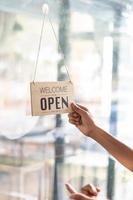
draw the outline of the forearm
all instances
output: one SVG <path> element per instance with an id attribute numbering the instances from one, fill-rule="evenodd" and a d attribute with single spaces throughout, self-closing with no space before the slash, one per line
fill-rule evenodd
<path id="1" fill-rule="evenodd" d="M 121 142 L 116 139 L 106 132 L 98 127 L 96 127 L 91 135 L 92 140 L 93 139 L 101 145 L 113 156 L 122 164 L 130 170 L 133 171 L 133 149 L 131 149 Z"/>

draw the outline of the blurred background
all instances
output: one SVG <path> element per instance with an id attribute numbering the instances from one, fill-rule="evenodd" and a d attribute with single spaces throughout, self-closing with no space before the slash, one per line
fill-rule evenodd
<path id="1" fill-rule="evenodd" d="M 133 1 L 131 0 L 63 0 L 0 0 L 0 189 L 0 200 L 67 200 L 68 198 L 64 185 L 67 182 L 71 183 L 78 191 L 84 185 L 88 183 L 92 183 L 100 186 L 101 190 L 100 199 L 121 200 L 133 200 L 133 175 L 116 161 L 99 145 L 94 141 L 83 136 L 75 127 L 68 123 L 67 114 L 46 116 L 42 117 L 30 117 L 30 110 L 29 85 L 33 78 L 42 24 L 42 7 L 43 3 L 49 4 L 49 16 L 57 36 L 58 42 L 56 40 L 47 16 L 45 20 L 42 40 L 36 77 L 36 81 L 44 81 L 69 80 L 64 65 L 67 64 L 74 87 L 75 97 L 75 101 L 88 107 L 96 123 L 129 146 L 132 147 L 133 143 L 132 122 L 133 96 L 133 32 L 132 26 L 133 20 Z M 64 55 L 64 58 L 60 55 L 59 48 L 59 43 Z"/>

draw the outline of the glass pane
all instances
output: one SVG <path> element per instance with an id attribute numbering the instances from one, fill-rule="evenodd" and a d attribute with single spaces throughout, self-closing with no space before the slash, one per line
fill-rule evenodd
<path id="1" fill-rule="evenodd" d="M 42 7 L 44 0 L 33 1 L 19 0 L 0 0 L 0 7 L 0 97 L 0 189 L 0 199 L 4 200 L 8 199 L 49 200 L 65 200 L 69 198 L 65 188 L 65 183 L 70 182 L 78 192 L 86 184 L 91 183 L 100 187 L 101 191 L 99 195 L 99 199 L 119 200 L 120 199 L 129 200 L 133 199 L 132 184 L 133 186 L 133 178 L 131 172 L 112 158 L 105 149 L 93 140 L 84 136 L 79 130 L 68 122 L 67 114 L 32 117 L 30 113 L 30 91 L 29 87 L 31 81 L 60 81 L 69 79 L 65 66 L 67 65 L 74 87 L 75 101 L 78 103 L 88 107 L 93 116 L 95 122 L 102 128 L 132 148 L 133 140 L 132 129 L 133 83 L 133 71 L 132 67 L 133 63 L 132 53 L 133 49 L 133 33 L 132 28 L 133 14 L 132 12 L 133 6 L 132 2 L 128 0 L 124 1 L 115 0 L 107 1 L 82 1 L 78 0 L 74 1 L 70 0 L 57 1 L 47 0 L 49 7 L 49 12 L 44 21 L 44 25 L 42 39 L 40 49 L 39 43 L 43 19 Z M 36 75 L 35 70 L 37 60 L 38 50 L 39 54 Z"/>

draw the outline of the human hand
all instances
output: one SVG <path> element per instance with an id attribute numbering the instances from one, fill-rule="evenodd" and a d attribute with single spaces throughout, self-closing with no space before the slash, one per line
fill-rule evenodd
<path id="1" fill-rule="evenodd" d="M 73 112 L 72 112 L 68 114 L 69 120 L 70 123 L 75 125 L 84 135 L 91 137 L 91 133 L 92 135 L 94 131 L 95 133 L 96 126 L 92 119 L 88 110 L 88 109 L 83 106 L 73 103 L 72 102 L 71 107 Z"/>
<path id="2" fill-rule="evenodd" d="M 86 195 L 91 197 L 96 196 L 98 196 L 99 191 L 100 193 L 100 188 L 99 187 L 95 187 L 95 186 L 91 184 L 88 184 L 86 185 L 81 188 L 81 192 Z"/>
<path id="3" fill-rule="evenodd" d="M 97 187 L 96 187 L 91 184 L 85 185 L 85 186 L 81 188 L 81 192 L 79 193 L 69 184 L 67 182 L 66 187 L 67 189 L 70 194 L 69 198 L 73 200 L 98 200 L 97 198 L 98 196 L 99 191 L 100 193 L 100 189 Z"/>

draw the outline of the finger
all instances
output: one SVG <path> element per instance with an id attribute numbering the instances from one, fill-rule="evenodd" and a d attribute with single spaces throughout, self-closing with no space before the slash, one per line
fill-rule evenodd
<path id="1" fill-rule="evenodd" d="M 84 194 L 84 191 L 88 192 L 88 194 L 96 196 L 98 194 L 97 190 L 95 186 L 91 184 L 89 184 L 83 187 L 82 188 L 81 190 Z"/>
<path id="2" fill-rule="evenodd" d="M 96 187 L 97 192 L 100 192 L 101 191 L 99 187 Z"/>
<path id="3" fill-rule="evenodd" d="M 81 116 L 77 113 L 75 112 L 71 115 L 76 118 L 80 117 Z"/>
<path id="4" fill-rule="evenodd" d="M 75 117 L 76 118 L 81 116 L 77 113 L 75 112 L 71 112 L 73 113 L 69 113 L 68 116 L 69 117 Z"/>
<path id="5" fill-rule="evenodd" d="M 69 123 L 77 125 L 81 125 L 81 122 L 79 120 L 78 122 L 74 120 L 69 120 Z"/>
<path id="6" fill-rule="evenodd" d="M 71 117 L 68 119 L 76 122 L 80 122 L 81 118 L 80 117 L 76 118 L 75 117 Z"/>
<path id="7" fill-rule="evenodd" d="M 69 120 L 70 123 L 73 124 L 77 126 L 81 124 L 81 122 L 79 120 L 78 122 L 74 120 Z"/>
<path id="8" fill-rule="evenodd" d="M 67 119 L 71 120 L 80 121 L 81 119 L 80 115 L 79 117 L 75 117 L 71 116 Z"/>
<path id="9" fill-rule="evenodd" d="M 78 106 L 87 112 L 88 112 L 89 115 L 92 119 L 93 117 L 89 110 L 85 107 L 79 104 L 77 104 Z"/>
<path id="10" fill-rule="evenodd" d="M 86 191 L 81 189 L 81 193 L 84 193 L 82 194 L 92 196 L 91 194 Z"/>
<path id="11" fill-rule="evenodd" d="M 76 112 L 80 115 L 84 115 L 86 112 L 86 111 L 77 105 L 73 103 L 71 105 L 72 110 Z"/>
<path id="12" fill-rule="evenodd" d="M 88 188 L 81 188 L 81 192 L 86 195 L 90 197 L 96 197 L 98 193 L 99 192 L 95 193 L 97 192 L 93 192 Z"/>
<path id="13" fill-rule="evenodd" d="M 97 195 L 97 194 L 90 191 L 89 191 L 82 189 L 81 188 L 81 193 L 83 193 L 83 194 L 88 196 L 91 197 L 96 197 Z"/>
<path id="14" fill-rule="evenodd" d="M 71 194 L 77 193 L 77 191 L 75 190 L 71 184 L 67 183 L 65 185 L 68 192 Z"/>
<path id="15" fill-rule="evenodd" d="M 77 104 L 79 107 L 86 111 L 87 111 L 89 110 L 85 107 L 79 104 Z"/>

